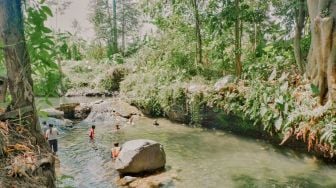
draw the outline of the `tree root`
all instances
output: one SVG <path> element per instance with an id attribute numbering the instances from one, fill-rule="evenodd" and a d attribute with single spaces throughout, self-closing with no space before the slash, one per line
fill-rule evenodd
<path id="1" fill-rule="evenodd" d="M 30 180 L 32 180 L 33 175 L 34 175 L 39 168 L 49 167 L 53 166 L 55 160 L 53 156 L 49 155 L 39 160 L 37 160 L 37 156 L 32 152 L 26 152 L 26 153 L 19 155 L 15 157 L 11 160 L 11 167 L 8 173 L 9 176 L 14 177 L 24 177 Z"/>

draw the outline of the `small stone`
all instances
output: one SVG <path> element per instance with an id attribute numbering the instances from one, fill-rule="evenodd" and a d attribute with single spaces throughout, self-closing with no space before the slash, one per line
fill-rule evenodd
<path id="1" fill-rule="evenodd" d="M 136 180 L 138 178 L 130 176 L 125 176 L 123 179 L 126 184 L 128 184 Z"/>

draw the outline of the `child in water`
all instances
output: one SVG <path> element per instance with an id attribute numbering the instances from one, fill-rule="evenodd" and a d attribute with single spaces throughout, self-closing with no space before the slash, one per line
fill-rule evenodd
<path id="1" fill-rule="evenodd" d="M 89 136 L 91 140 L 94 140 L 95 130 L 95 125 L 92 125 L 91 130 L 90 128 Z"/>
<path id="2" fill-rule="evenodd" d="M 111 151 L 111 158 L 114 160 L 117 158 L 120 152 L 120 150 L 119 143 L 114 143 L 114 146 Z"/>

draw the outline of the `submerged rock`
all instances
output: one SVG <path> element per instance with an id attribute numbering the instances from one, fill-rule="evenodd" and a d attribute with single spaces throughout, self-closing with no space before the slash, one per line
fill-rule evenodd
<path id="1" fill-rule="evenodd" d="M 134 174 L 144 172 L 148 172 L 163 168 L 165 167 L 166 159 L 165 152 L 161 144 L 151 140 L 140 139 L 136 140 L 129 141 L 123 144 L 121 151 L 118 157 L 117 157 L 115 166 L 117 171 L 122 174 L 129 174 L 127 173 Z"/>

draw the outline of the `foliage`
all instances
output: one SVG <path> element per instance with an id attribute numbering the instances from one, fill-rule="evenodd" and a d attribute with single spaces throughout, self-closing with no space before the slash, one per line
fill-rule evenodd
<path id="1" fill-rule="evenodd" d="M 58 92 L 60 80 L 60 75 L 58 66 L 56 63 L 55 40 L 52 34 L 52 30 L 45 26 L 45 22 L 48 18 L 48 16 L 52 16 L 52 13 L 49 7 L 43 4 L 39 4 L 27 8 L 27 14 L 25 32 L 26 33 L 27 45 L 32 65 L 33 76 L 35 84 L 34 85 L 34 90 L 37 95 L 44 96 L 54 96 L 58 95 Z"/>
<path id="2" fill-rule="evenodd" d="M 137 7 L 137 3 L 129 0 L 125 0 L 120 2 L 113 1 L 111 2 L 116 3 L 116 18 L 112 13 L 112 9 L 113 5 L 108 1 L 103 0 L 90 3 L 92 8 L 91 11 L 90 19 L 91 23 L 93 23 L 96 34 L 96 40 L 99 41 L 99 49 L 104 49 L 107 57 L 110 59 L 113 59 L 115 54 L 119 52 L 125 53 L 128 49 L 115 49 L 117 45 L 114 44 L 119 42 L 118 41 L 120 38 L 123 41 L 122 48 L 127 46 L 128 41 L 133 41 L 138 37 L 137 33 L 139 26 L 139 20 L 138 18 L 140 13 Z M 116 32 L 119 32 L 118 36 L 114 36 Z M 94 55 L 96 57 L 102 53 Z M 115 21 L 118 25 L 114 26 Z"/>
<path id="3" fill-rule="evenodd" d="M 85 46 L 85 41 L 68 32 L 63 32 L 65 33 L 57 33 L 55 37 L 56 45 L 56 49 L 55 47 L 56 53 L 58 58 L 64 60 L 78 60 L 76 61 L 82 60 L 84 56 L 83 53 L 85 50 L 83 46 Z"/>
<path id="4" fill-rule="evenodd" d="M 101 80 L 100 78 L 99 85 L 100 89 L 111 92 L 119 91 L 120 87 L 120 82 L 123 80 L 125 76 L 129 74 L 130 70 L 131 69 L 127 66 L 122 65 L 120 64 L 116 64 L 112 69 L 106 72 L 106 73 Z"/>

